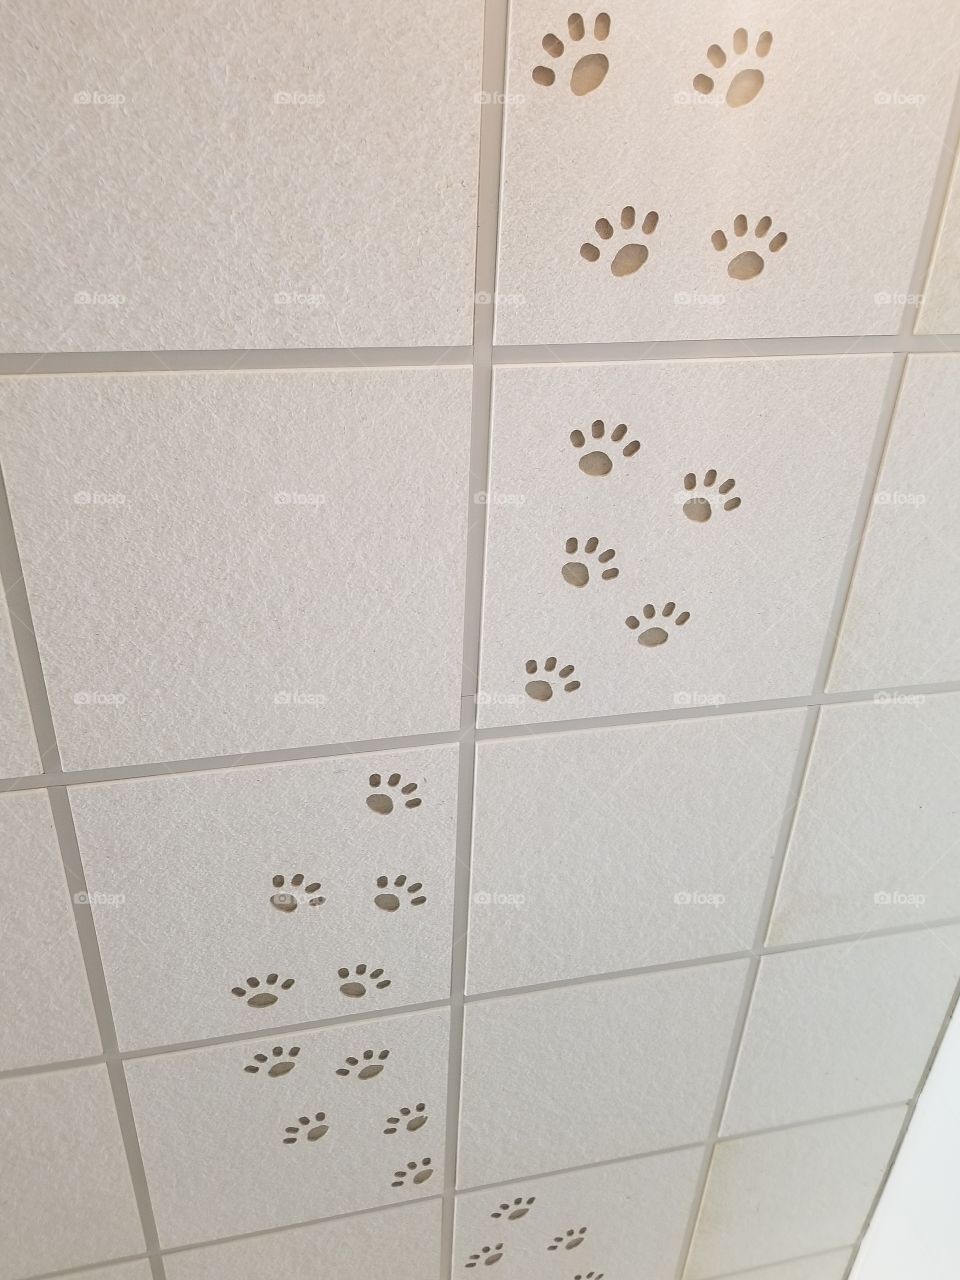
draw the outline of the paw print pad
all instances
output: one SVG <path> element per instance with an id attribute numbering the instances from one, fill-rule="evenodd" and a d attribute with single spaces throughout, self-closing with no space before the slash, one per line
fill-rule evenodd
<path id="1" fill-rule="evenodd" d="M 645 647 L 657 647 L 667 642 L 671 633 L 660 625 L 652 625 L 645 628 L 637 637 L 638 644 Z M 671 619 L 675 627 L 684 626 L 691 616 L 687 610 L 675 615 L 676 605 L 674 601 L 668 601 L 661 611 L 661 618 L 665 621 Z M 648 602 L 642 609 L 643 619 L 650 624 L 656 616 L 656 607 Z M 642 624 L 636 616 L 632 615 L 625 620 L 626 626 L 632 630 L 638 630 Z"/>
<path id="2" fill-rule="evenodd" d="M 608 443 L 606 435 L 606 428 L 603 420 L 596 420 L 591 424 L 590 439 L 597 447 L 585 454 L 581 454 L 578 460 L 579 469 L 585 474 L 591 476 L 607 476 L 614 468 L 614 462 L 610 455 L 616 451 L 609 446 L 613 444 L 620 445 L 627 435 L 629 429 L 622 422 L 611 430 Z M 570 433 L 570 444 L 579 451 L 585 447 L 587 439 L 582 431 L 576 429 Z M 631 439 L 623 447 L 621 451 L 624 458 L 633 458 L 640 449 L 640 442 Z"/>
<path id="3" fill-rule="evenodd" d="M 746 249 L 729 239 L 723 230 L 714 231 L 710 241 L 717 252 L 724 253 L 730 248 L 742 249 L 732 257 L 727 266 L 727 273 L 733 279 L 741 281 L 753 280 L 765 270 L 766 260 L 760 249 L 772 254 L 778 252 L 789 242 L 786 233 L 779 232 L 766 240 L 772 226 L 772 219 L 765 215 L 757 223 L 754 232 L 756 248 Z M 740 241 L 747 236 L 749 225 L 746 215 L 740 214 L 734 219 L 733 236 Z"/>
<path id="4" fill-rule="evenodd" d="M 628 241 L 620 245 L 610 262 L 610 272 L 616 277 L 621 278 L 634 274 L 645 264 L 649 256 L 648 246 L 635 238 L 636 212 L 633 206 L 626 206 L 621 211 L 619 237 Z M 597 235 L 603 243 L 611 242 L 617 233 L 608 219 L 600 217 L 594 225 Z M 580 249 L 581 257 L 589 263 L 596 263 L 602 255 L 601 248 L 591 242 L 585 242 Z M 657 230 L 659 215 L 654 211 L 648 211 L 641 225 L 641 232 L 647 238 Z"/>
<path id="5" fill-rule="evenodd" d="M 525 686 L 526 695 L 535 701 L 544 702 L 548 701 L 553 697 L 554 691 L 553 678 L 555 672 L 557 681 L 564 682 L 561 687 L 564 692 L 573 692 L 580 688 L 580 681 L 568 679 L 574 674 L 575 667 L 569 664 L 557 670 L 557 658 L 551 656 L 546 659 L 543 666 L 543 674 L 551 677 L 551 679 L 536 679 L 528 681 Z M 538 675 L 538 663 L 534 660 L 528 660 L 525 665 L 525 672 L 531 676 Z"/>
<path id="6" fill-rule="evenodd" d="M 570 76 L 570 88 L 575 96 L 583 97 L 597 89 L 606 77 L 609 67 L 609 62 L 605 54 L 593 48 L 591 52 L 583 52 L 573 67 Z M 580 54 L 582 43 L 587 36 L 584 20 L 580 13 L 572 13 L 567 20 L 568 35 L 572 51 Z M 542 38 L 542 47 L 548 55 L 559 63 L 569 51 L 561 38 L 551 32 Z M 611 23 L 609 15 L 602 11 L 595 19 L 593 29 L 593 42 L 600 43 L 605 42 L 609 35 Z M 538 86 L 549 87 L 555 84 L 557 77 L 555 70 L 551 66 L 537 65 L 532 72 L 532 78 Z"/>

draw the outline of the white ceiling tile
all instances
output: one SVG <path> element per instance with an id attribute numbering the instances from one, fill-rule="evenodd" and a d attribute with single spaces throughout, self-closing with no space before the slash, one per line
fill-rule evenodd
<path id="1" fill-rule="evenodd" d="M 171 1254 L 163 1259 L 167 1280 L 221 1280 L 228 1275 L 233 1280 L 263 1280 L 264 1276 L 306 1277 L 316 1274 L 322 1259 L 334 1260 L 330 1280 L 369 1280 L 373 1277 L 387 1277 L 391 1280 L 432 1280 L 439 1277 L 441 1206 L 437 1199 L 302 1227 Z"/>
<path id="2" fill-rule="evenodd" d="M 187 1041 L 448 998 L 456 829 L 457 747 L 441 747 L 101 784 L 70 789 L 74 814 L 119 1040 L 124 1049 Z"/>
<path id="3" fill-rule="evenodd" d="M 853 584 L 829 682 L 830 689 L 874 688 L 885 685 L 935 683 L 960 679 L 960 498 L 954 480 L 960 468 L 960 441 L 956 427 L 956 409 L 960 393 L 960 355 L 923 355 L 910 357 Z M 909 619 L 922 619 L 922 625 L 911 625 Z"/>
<path id="4" fill-rule="evenodd" d="M 768 939 L 771 945 L 855 934 L 960 917 L 960 885 L 956 872 L 956 799 L 960 785 L 960 760 L 955 747 L 960 713 L 960 695 L 912 696 L 905 702 L 874 702 L 823 707 Z"/>
<path id="5" fill-rule="evenodd" d="M 122 5 L 77 0 L 63 22 L 28 0 L 13 0 L 7 37 L 0 52 L 0 77 L 10 88 L 4 99 L 7 173 L 18 195 L 1 222 L 7 272 L 2 327 L 7 351 L 317 347 L 470 343 L 473 300 L 482 8 L 471 0 L 427 0 L 411 8 L 384 0 L 336 11 L 285 0 L 266 6 L 243 0 L 184 7 L 175 0 L 130 0 Z"/>
<path id="6" fill-rule="evenodd" d="M 0 722 L 5 727 L 0 741 L 0 772 L 6 776 L 19 776 L 38 773 L 42 771 L 9 618 L 5 604 L 0 600 Z"/>
<path id="7" fill-rule="evenodd" d="M 844 1280 L 852 1252 L 846 1249 L 818 1255 L 814 1257 L 807 1257 L 744 1272 L 726 1273 L 721 1280 Z"/>
<path id="8" fill-rule="evenodd" d="M 169 1054 L 127 1061 L 125 1065 L 161 1246 L 170 1247 L 307 1221 L 315 1218 L 440 1194 L 442 1190 L 449 1019 L 446 1010 L 435 1010 Z M 425 1122 L 411 1129 L 411 1121 L 425 1117 Z"/>
<path id="9" fill-rule="evenodd" d="M 17 378 L 2 386 L 5 422 L 0 445 L 51 704 L 65 766 L 73 769 L 251 751 L 451 729 L 459 724 L 466 467 L 470 406 L 470 372 L 459 368 L 325 372 L 271 372 Z"/>
<path id="10" fill-rule="evenodd" d="M 0 801 L 0 965 L 7 974 L 30 974 L 30 983 L 8 981 L 0 985 L 0 1069 L 5 1070 L 98 1055 L 101 1048 L 59 848 L 46 792 L 7 793 Z"/>
<path id="11" fill-rule="evenodd" d="M 458 1178 L 464 1187 L 697 1142 L 706 1138 L 729 1048 L 746 969 L 746 961 L 734 961 L 469 1003 L 466 1010 Z"/>
<path id="12" fill-rule="evenodd" d="M 607 1275 L 673 1277 L 678 1264 L 703 1156 L 702 1149 L 694 1149 L 579 1170 L 457 1196 L 453 1275 L 462 1275 L 486 1265 L 498 1265 L 499 1280 L 555 1280 L 577 1272 L 581 1277 Z"/>
<path id="13" fill-rule="evenodd" d="M 686 1273 L 686 1280 L 702 1280 L 855 1243 L 888 1163 L 905 1114 L 905 1107 L 891 1109 L 721 1142 L 715 1149 L 702 1208 Z"/>
<path id="14" fill-rule="evenodd" d="M 484 743 L 478 749 L 467 990 L 480 992 L 748 949 L 754 944 L 760 910 L 782 824 L 804 716 L 802 710 L 704 719 Z"/>
<path id="15" fill-rule="evenodd" d="M 562 10 L 548 0 L 526 0 L 511 9 L 499 254 L 497 339 L 501 344 L 896 333 L 904 307 L 954 95 L 956 67 L 941 51 L 960 37 L 960 13 L 951 0 L 933 0 L 919 21 L 905 6 L 839 6 L 827 0 L 773 9 L 763 0 L 742 0 L 737 9 L 705 7 L 699 0 L 666 0 L 611 9 L 609 36 L 597 39 L 592 8 L 583 40 L 570 39 Z M 763 71 L 762 92 L 747 104 L 727 106 L 727 89 L 743 71 Z M 605 58 L 608 69 L 601 83 L 584 94 L 596 80 L 582 58 Z M 725 49 L 726 63 L 718 73 L 706 55 L 715 44 Z M 748 32 L 749 48 L 741 57 L 733 43 L 735 28 Z M 566 46 L 560 58 L 544 48 L 546 32 Z M 716 84 L 704 102 L 696 89 L 707 72 Z M 556 74 L 552 85 L 537 83 L 538 65 Z M 635 211 L 635 229 L 622 229 L 623 209 Z M 765 31 L 773 36 L 768 55 L 763 57 Z M 727 240 L 718 248 L 712 238 L 720 230 Z M 648 211 L 660 216 L 650 233 Z M 750 225 L 740 237 L 738 214 Z"/>
<path id="16" fill-rule="evenodd" d="M 924 285 L 922 304 L 915 331 L 922 334 L 960 334 L 960 181 L 955 170 L 947 200 L 931 267 Z"/>
<path id="17" fill-rule="evenodd" d="M 960 927 L 956 926 L 763 957 L 722 1132 L 737 1133 L 910 1100 L 916 1090 L 960 976 Z"/>
<path id="18" fill-rule="evenodd" d="M 0 1080 L 0 1117 L 4 1134 L 4 1156 L 0 1169 L 0 1217 L 4 1224 L 0 1268 L 1 1280 L 13 1280 L 143 1252 L 144 1243 L 106 1069 L 96 1066 Z"/>
<path id="19" fill-rule="evenodd" d="M 148 1260 L 143 1259 L 133 1262 L 116 1264 L 106 1267 L 93 1270 L 85 1270 L 76 1274 L 75 1280 L 151 1280 L 152 1274 L 151 1266 Z"/>
<path id="20" fill-rule="evenodd" d="M 496 374 L 479 717 L 483 727 L 806 694 L 811 689 L 822 652 L 891 365 L 888 357 L 817 358 L 504 368 Z M 696 477 L 698 488 L 685 489 L 686 476 Z M 647 604 L 664 616 L 645 618 Z"/>

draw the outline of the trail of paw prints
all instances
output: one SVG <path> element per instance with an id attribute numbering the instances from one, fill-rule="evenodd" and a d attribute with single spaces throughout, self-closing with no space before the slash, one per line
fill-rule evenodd
<path id="1" fill-rule="evenodd" d="M 345 1078 L 353 1076 L 360 1080 L 369 1080 L 375 1078 L 381 1074 L 390 1055 L 390 1050 L 384 1049 L 377 1053 L 371 1049 L 365 1049 L 359 1057 L 351 1056 L 346 1058 L 342 1067 L 336 1069 L 336 1075 Z"/>
<path id="2" fill-rule="evenodd" d="M 322 883 L 315 881 L 305 885 L 305 875 L 299 872 L 292 876 L 288 885 L 283 875 L 276 875 L 271 879 L 274 892 L 269 899 L 271 906 L 284 913 L 293 913 L 303 902 L 312 907 L 323 905 L 327 899 L 318 893 Z"/>
<path id="3" fill-rule="evenodd" d="M 352 971 L 346 967 L 338 968 L 338 976 L 341 980 L 340 990 L 342 994 L 351 998 L 364 998 L 370 989 L 383 990 L 391 985 L 391 980 L 384 976 L 384 970 L 380 968 L 369 969 L 366 964 L 360 963 Z"/>
<path id="4" fill-rule="evenodd" d="M 733 280 L 748 281 L 756 278 L 765 270 L 766 260 L 760 250 L 764 250 L 769 254 L 777 253 L 789 242 L 786 233 L 778 232 L 767 241 L 767 237 L 772 227 L 772 219 L 765 215 L 757 222 L 754 233 L 757 244 L 755 248 L 745 250 L 737 243 L 732 243 L 723 230 L 718 229 L 711 235 L 711 242 L 718 253 L 725 253 L 731 248 L 738 250 L 727 264 L 727 273 Z M 733 236 L 740 241 L 748 234 L 749 224 L 746 215 L 740 214 L 735 217 L 733 225 Z"/>
<path id="5" fill-rule="evenodd" d="M 253 1074 L 265 1071 L 268 1076 L 276 1078 L 289 1074 L 296 1066 L 296 1059 L 301 1051 L 298 1045 L 285 1050 L 282 1046 L 275 1046 L 269 1055 L 262 1053 L 255 1053 L 252 1062 L 244 1067 L 245 1072 Z"/>
<path id="6" fill-rule="evenodd" d="M 384 1135 L 394 1135 L 402 1129 L 412 1132 L 419 1130 L 429 1122 L 425 1103 L 421 1102 L 412 1107 L 400 1107 L 396 1115 L 388 1117 L 383 1131 Z"/>
<path id="7" fill-rule="evenodd" d="M 717 81 L 726 77 L 737 63 L 745 59 L 749 48 L 749 37 L 746 29 L 738 28 L 734 33 L 732 42 L 735 59 L 733 66 L 728 67 L 728 55 L 719 44 L 712 44 L 707 51 L 707 58 L 715 75 L 701 73 L 694 77 L 693 86 L 697 92 L 707 95 L 712 94 L 717 86 Z M 725 95 L 727 105 L 738 108 L 749 104 L 760 94 L 766 80 L 761 69 L 755 66 L 742 66 L 730 79 Z M 773 41 L 772 33 L 764 30 L 758 37 L 755 48 L 755 58 L 761 60 L 769 55 Z"/>
<path id="8" fill-rule="evenodd" d="M 418 1162 L 414 1161 L 408 1162 L 405 1167 L 394 1172 L 394 1181 L 390 1184 L 394 1188 L 400 1188 L 412 1185 L 422 1185 L 432 1177 L 434 1171 L 431 1158 L 425 1158 Z"/>
<path id="9" fill-rule="evenodd" d="M 703 474 L 702 481 L 698 484 L 696 473 L 687 473 L 684 478 L 684 490 L 692 495 L 685 502 L 682 509 L 685 516 L 694 523 L 704 523 L 710 519 L 715 505 L 726 512 L 738 509 L 741 504 L 741 498 L 735 495 L 730 496 L 736 484 L 735 479 L 729 478 L 721 482 L 714 493 L 718 475 L 716 469 L 710 469 Z"/>
<path id="10" fill-rule="evenodd" d="M 484 1246 L 477 1252 L 470 1255 L 465 1265 L 465 1269 L 471 1269 L 481 1265 L 489 1266 L 494 1265 L 502 1259 L 505 1245 L 501 1242 L 494 1245 Z"/>
<path id="11" fill-rule="evenodd" d="M 279 992 L 287 991 L 295 985 L 295 980 L 291 978 L 285 979 L 281 982 L 277 973 L 268 974 L 262 985 L 260 979 L 256 977 L 248 977 L 244 986 L 236 986 L 230 989 L 234 995 L 245 1000 L 246 1004 L 253 1008 L 265 1008 L 271 1006 L 279 1000 Z"/>
<path id="12" fill-rule="evenodd" d="M 596 420 L 591 424 L 590 439 L 597 447 L 585 454 L 580 454 L 578 461 L 579 468 L 585 475 L 597 477 L 609 475 L 614 469 L 614 460 L 610 455 L 616 452 L 610 445 L 619 445 L 628 434 L 628 427 L 622 422 L 611 430 L 608 442 L 604 421 Z M 583 450 L 588 440 L 582 431 L 576 429 L 570 433 L 570 443 L 576 450 Z M 623 458 L 634 458 L 641 446 L 637 440 L 629 440 L 621 450 Z"/>
<path id="13" fill-rule="evenodd" d="M 648 625 L 637 637 L 638 644 L 644 647 L 657 647 L 667 642 L 671 633 L 661 625 Z M 687 610 L 676 614 L 676 603 L 669 600 L 660 612 L 662 621 L 672 620 L 673 627 L 683 627 L 691 616 Z M 651 624 L 658 612 L 653 604 L 648 603 L 643 608 L 642 613 L 645 621 Z M 631 631 L 636 631 L 643 625 L 638 617 L 631 615 L 625 620 L 625 624 Z"/>
<path id="14" fill-rule="evenodd" d="M 393 913 L 400 909 L 403 902 L 407 902 L 411 907 L 418 907 L 425 904 L 427 899 L 423 891 L 423 884 L 417 881 L 408 884 L 406 874 L 396 876 L 391 887 L 389 878 L 385 875 L 378 876 L 376 884 L 379 891 L 375 896 L 374 903 L 380 909 L 388 913 Z"/>
<path id="15" fill-rule="evenodd" d="M 587 1232 L 587 1227 L 582 1227 L 577 1230 L 570 1228 L 561 1236 L 554 1237 L 553 1242 L 547 1246 L 548 1251 L 556 1251 L 561 1249 L 570 1250 L 580 1246 L 584 1242 Z"/>
<path id="16" fill-rule="evenodd" d="M 582 42 L 587 38 L 588 44 L 605 42 L 610 34 L 611 21 L 608 13 L 602 12 L 594 20 L 592 41 L 588 38 L 583 17 L 578 13 L 572 13 L 567 20 L 568 35 L 571 47 L 568 52 L 581 55 L 573 66 L 570 76 L 569 86 L 574 95 L 583 97 L 597 89 L 606 77 L 609 67 L 609 61 L 605 54 L 595 49 L 588 52 L 582 52 Z M 562 67 L 568 48 L 558 36 L 551 32 L 544 36 L 541 43 L 544 51 Z M 552 66 L 538 65 L 532 71 L 532 78 L 537 85 L 544 87 L 553 86 L 558 77 Z"/>
<path id="17" fill-rule="evenodd" d="M 313 1116 L 305 1115 L 300 1116 L 297 1123 L 286 1127 L 284 1131 L 287 1135 L 282 1140 L 284 1144 L 293 1144 L 301 1140 L 314 1142 L 324 1137 L 329 1131 L 329 1125 L 325 1123 L 326 1119 L 325 1113 L 319 1112 Z"/>
<path id="18" fill-rule="evenodd" d="M 491 1219 L 498 1219 L 505 1218 L 509 1221 L 518 1220 L 526 1216 L 534 1204 L 537 1197 L 517 1197 L 511 1202 L 505 1202 L 500 1204 L 497 1209 L 490 1214 Z"/>
<path id="19" fill-rule="evenodd" d="M 415 809 L 422 804 L 421 798 L 414 794 L 418 788 L 418 784 L 414 782 L 407 783 L 401 786 L 402 778 L 399 773 L 393 773 L 384 781 L 379 772 L 369 776 L 369 782 L 372 792 L 366 799 L 367 806 L 374 812 L 381 815 L 388 815 L 394 811 L 395 799 L 398 804 L 402 802 L 404 809 Z M 395 796 L 391 796 L 388 791 L 381 790 L 384 786 L 395 792 Z"/>
<path id="20" fill-rule="evenodd" d="M 635 274 L 649 259 L 649 247 L 635 237 L 636 212 L 633 206 L 626 206 L 621 210 L 619 239 L 626 238 L 627 242 L 620 245 L 610 262 L 609 269 L 614 276 L 620 278 Z M 608 219 L 602 217 L 595 222 L 596 233 L 603 244 L 611 242 L 617 233 Z M 651 237 L 657 228 L 659 219 L 658 212 L 648 211 L 639 229 L 645 237 Z M 596 263 L 602 256 L 601 248 L 591 242 L 581 244 L 580 256 L 589 263 Z"/>
<path id="21" fill-rule="evenodd" d="M 616 552 L 610 548 L 597 553 L 600 544 L 598 538 L 591 536 L 584 542 L 582 550 L 583 560 L 569 560 L 562 566 L 561 575 L 569 585 L 579 588 L 586 586 L 590 580 L 590 568 L 586 558 L 596 555 L 595 573 L 601 580 L 608 581 L 618 578 L 619 569 L 610 563 L 616 557 Z M 565 553 L 569 556 L 578 555 L 579 544 L 577 538 L 567 538 L 565 545 Z M 597 565 L 602 566 L 602 570 L 597 574 Z"/>
<path id="22" fill-rule="evenodd" d="M 554 681 L 558 682 L 556 687 L 566 693 L 571 693 L 580 688 L 580 681 L 568 679 L 574 674 L 575 668 L 569 663 L 558 670 L 557 658 L 548 656 L 543 665 L 543 674 L 552 678 L 548 679 L 541 678 L 529 680 L 524 687 L 528 697 L 535 701 L 544 702 L 551 700 L 554 694 Z M 536 676 L 539 670 L 537 662 L 531 659 L 525 663 L 525 671 L 530 676 Z"/>

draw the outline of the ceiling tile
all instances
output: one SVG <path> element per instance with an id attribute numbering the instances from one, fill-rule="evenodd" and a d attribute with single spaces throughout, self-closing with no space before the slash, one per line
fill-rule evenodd
<path id="1" fill-rule="evenodd" d="M 152 1274 L 151 1266 L 148 1260 L 144 1259 L 138 1261 L 116 1264 L 107 1267 L 75 1273 L 75 1280 L 151 1280 Z"/>
<path id="2" fill-rule="evenodd" d="M 721 1280 L 844 1280 L 851 1256 L 851 1250 L 841 1250 L 804 1258 L 744 1272 L 726 1273 Z"/>
<path id="3" fill-rule="evenodd" d="M 955 171 L 949 192 L 933 260 L 924 287 L 921 309 L 915 331 L 921 334 L 960 334 L 960 182 Z"/>
<path id="4" fill-rule="evenodd" d="M 5 727 L 0 743 L 0 771 L 5 776 L 20 776 L 38 773 L 42 771 L 9 618 L 5 604 L 0 600 L 0 722 Z"/>

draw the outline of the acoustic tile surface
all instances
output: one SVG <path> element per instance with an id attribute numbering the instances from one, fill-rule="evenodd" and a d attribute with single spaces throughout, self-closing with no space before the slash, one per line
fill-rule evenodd
<path id="1" fill-rule="evenodd" d="M 700 1280 L 800 1257 L 804 1253 L 827 1251 L 854 1244 L 890 1158 L 906 1111 L 900 1107 L 721 1142 L 715 1150 L 686 1274 L 687 1280 Z"/>
<path id="2" fill-rule="evenodd" d="M 726 1134 L 772 1127 L 910 1099 L 918 1087 L 960 974 L 960 927 L 956 926 L 763 957 L 723 1125 Z"/>
<path id="3" fill-rule="evenodd" d="M 7 379 L 0 392 L 4 420 L 0 446 L 51 705 L 65 767 L 78 768 L 236 753 L 455 728 L 459 722 L 466 461 L 471 377 L 465 369 L 212 373 Z"/>
<path id="4" fill-rule="evenodd" d="M 167 1280 L 221 1280 L 228 1275 L 233 1280 L 261 1280 L 265 1276 L 303 1277 L 323 1274 L 330 1262 L 335 1280 L 372 1280 L 375 1276 L 391 1280 L 432 1280 L 440 1275 L 440 1200 L 434 1200 L 408 1205 L 171 1254 L 164 1259 Z"/>
<path id="5" fill-rule="evenodd" d="M 0 987 L 0 1070 L 33 1066 L 50 1062 L 99 1055 L 101 1047 L 71 907 L 71 896 L 64 872 L 46 792 L 27 792 L 0 796 L 0 966 L 9 977 Z M 30 975 L 29 983 L 12 980 L 17 975 Z"/>
<path id="6" fill-rule="evenodd" d="M 924 287 L 922 302 L 915 332 L 922 334 L 960 334 L 960 184 L 955 170 L 942 221 L 932 263 Z"/>
<path id="7" fill-rule="evenodd" d="M 112 1266 L 90 1270 L 85 1270 L 76 1274 L 76 1280 L 151 1280 L 152 1274 L 150 1263 L 146 1258 L 138 1261 L 116 1264 Z"/>
<path id="8" fill-rule="evenodd" d="M 821 658 L 890 368 L 888 357 L 820 357 L 509 368 L 497 371 L 495 389 L 479 717 L 483 727 L 800 695 L 810 691 Z"/>
<path id="9" fill-rule="evenodd" d="M 19 352 L 469 344 L 472 306 L 482 10 L 470 0 L 398 6 L 384 0 L 331 13 L 290 0 L 263 6 L 251 0 L 218 0 L 199 6 L 141 0 L 77 0 L 66 19 L 56 3 L 12 0 L 0 59 L 11 198 L 1 221 L 7 271 L 2 323 L 5 350 Z"/>
<path id="10" fill-rule="evenodd" d="M 449 1017 L 443 1009 L 127 1061 L 125 1068 L 162 1248 L 298 1223 L 354 1210 L 438 1195 L 442 1188 Z"/>
<path id="11" fill-rule="evenodd" d="M 4 1223 L 0 1267 L 1 1280 L 14 1280 L 143 1252 L 144 1244 L 106 1070 L 96 1066 L 0 1080 L 0 1118 L 4 1135 L 4 1158 L 0 1166 L 0 1221 Z"/>
<path id="12" fill-rule="evenodd" d="M 528 1180 L 464 1194 L 457 1197 L 453 1275 L 460 1275 L 479 1267 L 497 1265 L 496 1275 L 504 1280 L 552 1280 L 575 1272 L 585 1277 L 594 1267 L 594 1275 L 642 1275 L 653 1280 L 673 1276 L 678 1264 L 702 1159 L 701 1151 L 692 1149 Z"/>
<path id="13" fill-rule="evenodd" d="M 120 1043 L 125 1049 L 188 1041 L 447 998 L 455 857 L 457 750 L 441 747 L 99 784 L 71 789 L 71 801 Z"/>
<path id="14" fill-rule="evenodd" d="M 800 710 L 535 737 L 481 744 L 478 753 L 467 991 L 500 989 L 751 948 L 784 816 L 804 718 Z"/>
<path id="15" fill-rule="evenodd" d="M 919 15 L 888 0 L 865 7 L 818 1 L 774 9 L 758 0 L 715 10 L 693 0 L 609 7 L 606 25 L 591 8 L 579 30 L 551 0 L 525 0 L 511 8 L 499 249 L 497 342 L 538 343 L 896 333 L 906 301 L 956 85 L 956 65 L 940 53 L 960 38 L 960 14 L 950 0 L 935 0 Z"/>
<path id="16" fill-rule="evenodd" d="M 753 1268 L 748 1272 L 727 1273 L 721 1280 L 844 1280 L 852 1251 L 845 1249 L 777 1264 L 767 1267 Z"/>
<path id="17" fill-rule="evenodd" d="M 41 767 L 9 618 L 5 604 L 0 601 L 0 722 L 5 727 L 0 742 L 0 771 L 7 776 L 34 774 L 41 771 Z"/>
<path id="18" fill-rule="evenodd" d="M 823 708 L 768 938 L 770 945 L 843 936 L 960 916 L 960 883 L 956 874 L 956 799 L 960 785 L 960 761 L 955 746 L 960 714 L 960 694 L 924 695 Z"/>
<path id="19" fill-rule="evenodd" d="M 910 357 L 862 548 L 830 679 L 830 689 L 871 688 L 902 685 L 960 680 L 960 496 L 953 479 L 960 462 L 960 442 L 956 428 L 956 407 L 960 393 L 960 355 L 922 355 Z"/>
<path id="20" fill-rule="evenodd" d="M 464 1187 L 697 1142 L 706 1137 L 728 1051 L 747 966 L 742 960 L 474 1002 L 466 1008 L 458 1181 Z"/>

